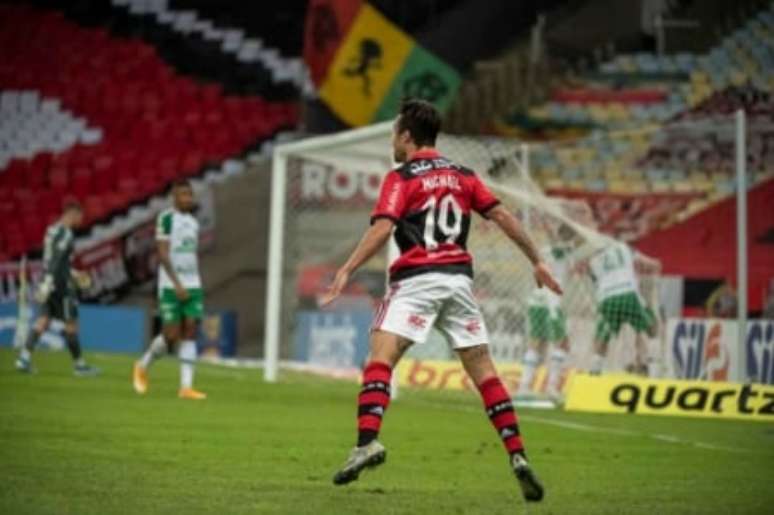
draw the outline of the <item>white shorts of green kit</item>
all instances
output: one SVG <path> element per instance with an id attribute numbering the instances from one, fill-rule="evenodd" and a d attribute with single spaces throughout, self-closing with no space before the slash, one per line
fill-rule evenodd
<path id="1" fill-rule="evenodd" d="M 372 329 L 390 332 L 419 344 L 425 343 L 433 326 L 443 334 L 453 349 L 462 349 L 488 343 L 488 335 L 483 317 L 472 291 L 473 280 L 464 274 L 450 274 L 429 272 L 392 283 L 375 315 Z"/>

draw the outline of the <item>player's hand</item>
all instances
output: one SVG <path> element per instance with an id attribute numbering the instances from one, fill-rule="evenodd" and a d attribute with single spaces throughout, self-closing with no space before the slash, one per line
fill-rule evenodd
<path id="1" fill-rule="evenodd" d="M 350 272 L 341 267 L 336 273 L 333 282 L 326 292 L 321 296 L 318 302 L 320 306 L 327 306 L 339 296 L 346 286 L 350 277 Z"/>
<path id="2" fill-rule="evenodd" d="M 179 285 L 175 285 L 175 292 L 177 297 L 179 301 L 184 301 L 188 300 L 189 296 L 188 290 L 183 287 L 184 286 L 177 284 Z"/>
<path id="3" fill-rule="evenodd" d="M 74 280 L 79 289 L 83 290 L 87 290 L 91 287 L 92 283 L 91 277 L 88 273 L 80 271 L 73 271 L 72 274 Z"/>
<path id="4" fill-rule="evenodd" d="M 560 295 L 563 293 L 561 287 L 551 273 L 551 272 L 547 265 L 541 261 L 536 264 L 534 270 L 534 276 L 538 287 L 546 287 L 550 290 Z"/>
<path id="5" fill-rule="evenodd" d="M 35 292 L 35 301 L 39 304 L 43 304 L 46 302 L 53 291 L 54 287 L 53 278 L 51 275 L 46 275 L 43 280 L 38 286 Z"/>

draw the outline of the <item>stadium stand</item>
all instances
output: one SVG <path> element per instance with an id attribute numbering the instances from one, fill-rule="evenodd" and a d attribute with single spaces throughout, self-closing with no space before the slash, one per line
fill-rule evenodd
<path id="1" fill-rule="evenodd" d="M 60 12 L 19 5 L 0 5 L 0 44 L 5 56 L 0 66 L 0 110 L 0 202 L 3 212 L 0 243 L 0 257 L 15 257 L 39 247 L 43 230 L 57 213 L 63 198 L 76 197 L 84 204 L 88 226 L 149 201 L 155 195 L 161 194 L 177 178 L 199 176 L 233 157 L 260 146 L 284 128 L 294 127 L 299 114 L 290 94 L 298 88 L 294 85 L 278 93 L 271 80 L 251 82 L 249 91 L 233 91 L 234 76 L 223 82 L 178 71 L 173 59 L 165 59 L 147 38 L 133 37 L 120 29 L 120 14 L 100 18 L 111 23 L 84 25 L 75 22 L 74 11 Z M 265 90 L 271 101 L 262 96 L 260 84 L 270 84 Z"/>
<path id="2" fill-rule="evenodd" d="M 669 220 L 679 220 L 730 194 L 734 188 L 732 178 L 734 158 L 733 133 L 729 133 L 731 114 L 743 106 L 748 114 L 748 166 L 755 184 L 773 175 L 774 132 L 771 121 L 774 111 L 771 94 L 774 89 L 774 4 L 753 16 L 705 54 L 687 53 L 659 56 L 648 53 L 618 55 L 572 85 L 554 91 L 549 101 L 505 118 L 493 128 L 495 132 L 524 138 L 565 140 L 535 147 L 532 162 L 535 177 L 547 190 L 557 193 L 584 191 L 628 195 L 676 194 L 693 196 L 689 202 L 684 202 L 684 212 Z M 718 130 L 724 122 L 727 131 Z"/>
<path id="3" fill-rule="evenodd" d="M 261 3 L 235 3 L 226 7 L 222 1 L 214 8 L 213 3 L 193 1 L 171 3 L 166 0 L 112 0 L 113 9 L 105 13 L 107 17 L 125 22 L 141 35 L 158 41 L 160 48 L 167 47 L 166 53 L 176 61 L 180 59 L 181 47 L 192 56 L 185 64 L 200 75 L 212 74 L 212 65 L 226 58 L 225 69 L 239 68 L 239 82 L 232 79 L 233 73 L 222 74 L 222 78 L 236 89 L 255 82 L 255 76 L 269 75 L 272 83 L 259 85 L 264 96 L 269 88 L 276 95 L 295 96 L 297 89 L 310 90 L 311 86 L 300 56 L 300 34 L 294 34 L 301 25 L 298 20 L 303 18 L 304 2 L 289 2 L 281 9 Z M 286 30 L 270 30 L 271 25 L 280 23 Z M 167 46 L 171 40 L 177 40 L 177 48 Z M 235 13 L 242 13 L 239 20 L 233 19 Z M 93 11 L 89 9 L 89 15 L 94 16 Z"/>

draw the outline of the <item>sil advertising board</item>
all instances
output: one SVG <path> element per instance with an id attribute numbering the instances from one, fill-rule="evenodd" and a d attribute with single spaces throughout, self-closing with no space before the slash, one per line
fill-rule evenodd
<path id="1" fill-rule="evenodd" d="M 716 381 L 749 382 L 768 384 L 774 384 L 774 320 L 748 320 L 744 342 L 739 342 L 737 323 L 733 320 L 686 318 L 684 319 L 670 319 L 667 324 L 667 340 L 665 361 L 668 368 L 667 376 L 679 379 Z"/>

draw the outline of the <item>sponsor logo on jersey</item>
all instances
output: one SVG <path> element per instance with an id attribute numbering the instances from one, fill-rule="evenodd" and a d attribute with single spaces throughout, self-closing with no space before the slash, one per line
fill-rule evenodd
<path id="1" fill-rule="evenodd" d="M 427 173 L 433 169 L 432 162 L 428 160 L 420 160 L 409 163 L 409 170 L 411 174 L 419 176 L 423 175 Z"/>
<path id="2" fill-rule="evenodd" d="M 411 314 L 408 318 L 408 324 L 412 327 L 416 329 L 425 329 L 427 323 L 426 319 L 420 316 L 415 314 Z"/>
<path id="3" fill-rule="evenodd" d="M 468 332 L 472 334 L 476 334 L 480 332 L 481 330 L 481 324 L 479 320 L 475 319 L 473 319 L 468 322 L 465 327 Z"/>
<path id="4" fill-rule="evenodd" d="M 184 236 L 179 242 L 173 249 L 174 252 L 187 253 L 193 253 L 197 252 L 197 248 L 198 240 L 195 236 Z"/>
<path id="5" fill-rule="evenodd" d="M 454 166 L 450 161 L 444 158 L 436 158 L 434 159 L 422 159 L 411 161 L 408 165 L 409 172 L 413 175 L 420 176 L 425 174 L 435 169 L 446 169 Z"/>

